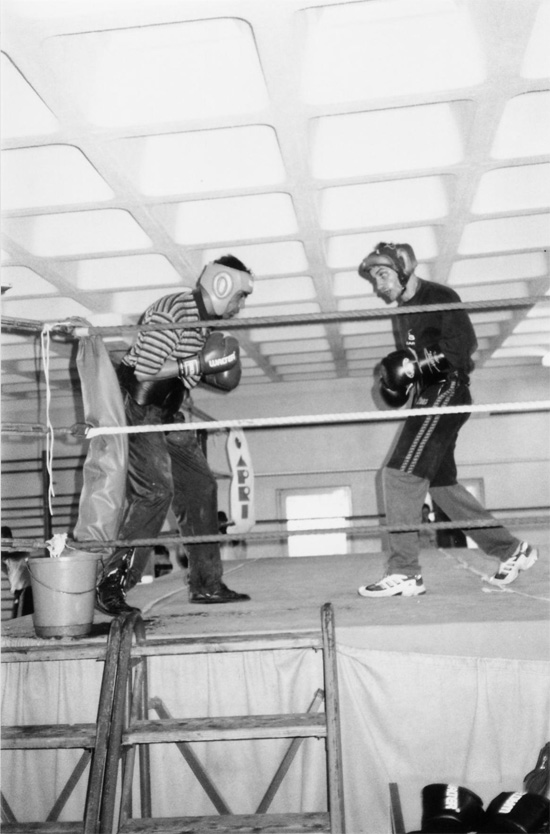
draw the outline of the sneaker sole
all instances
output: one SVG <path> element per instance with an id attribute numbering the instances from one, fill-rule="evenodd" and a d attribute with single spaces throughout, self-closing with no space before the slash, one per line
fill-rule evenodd
<path id="1" fill-rule="evenodd" d="M 496 576 L 491 577 L 488 581 L 493 584 L 498 585 L 505 585 L 510 584 L 517 579 L 520 571 L 524 571 L 530 569 L 535 564 L 538 559 L 538 549 L 532 548 L 531 553 L 527 556 L 522 556 L 518 560 L 514 569 L 503 579 L 497 579 Z"/>
<path id="2" fill-rule="evenodd" d="M 425 587 L 415 587 L 415 588 L 398 591 L 367 591 L 366 586 L 362 586 L 358 590 L 359 595 L 365 598 L 389 597 L 394 596 L 413 597 L 423 595 L 426 593 Z"/>
<path id="3" fill-rule="evenodd" d="M 190 604 L 210 605 L 219 604 L 227 604 L 245 602 L 250 601 L 250 598 L 230 599 L 223 599 L 218 598 L 214 599 L 189 599 Z"/>

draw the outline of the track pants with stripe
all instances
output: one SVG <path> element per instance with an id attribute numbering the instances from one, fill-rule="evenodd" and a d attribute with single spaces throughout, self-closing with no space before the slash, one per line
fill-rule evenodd
<path id="1" fill-rule="evenodd" d="M 420 525 L 422 518 L 422 508 L 428 490 L 433 499 L 451 520 L 493 520 L 493 516 L 461 485 L 457 483 L 457 470 L 454 455 L 457 438 L 460 430 L 469 417 L 469 413 L 459 413 L 408 417 L 405 422 L 389 460 L 383 471 L 383 482 L 387 525 Z M 414 575 L 420 572 L 418 531 L 389 534 L 389 556 L 387 572 Z M 446 381 L 423 389 L 416 397 L 412 407 L 439 407 L 468 405 L 472 402 L 468 384 L 451 375 Z M 472 529 L 465 531 L 486 554 L 504 560 L 513 554 L 519 542 L 506 528 L 500 526 Z"/>

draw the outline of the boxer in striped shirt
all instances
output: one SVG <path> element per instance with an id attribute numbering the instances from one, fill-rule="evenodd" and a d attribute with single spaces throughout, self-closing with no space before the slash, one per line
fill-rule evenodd
<path id="1" fill-rule="evenodd" d="M 238 340 L 216 329 L 198 328 L 167 329 L 166 325 L 189 324 L 206 320 L 231 318 L 239 313 L 253 288 L 253 275 L 241 261 L 232 255 L 226 255 L 207 265 L 198 280 L 196 287 L 162 297 L 144 312 L 139 324 L 166 326 L 158 330 L 141 330 L 117 369 L 128 425 L 152 425 L 173 422 L 185 397 L 200 382 L 225 392 L 233 390 L 240 382 L 241 370 Z M 148 432 L 129 435 L 129 453 L 126 504 L 119 537 L 127 540 L 158 537 L 171 506 L 183 536 L 218 535 L 217 483 L 194 432 Z M 135 610 L 126 602 L 126 593 L 140 580 L 148 558 L 150 548 L 118 548 L 105 560 L 96 591 L 96 607 L 104 613 L 114 616 Z M 191 603 L 208 604 L 247 601 L 250 596 L 230 590 L 222 581 L 223 571 L 218 542 L 189 545 L 189 593 Z"/>

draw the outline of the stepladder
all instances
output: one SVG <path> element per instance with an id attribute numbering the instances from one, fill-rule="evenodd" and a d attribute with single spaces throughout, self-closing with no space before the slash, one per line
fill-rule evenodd
<path id="1" fill-rule="evenodd" d="M 234 635 L 230 638 L 189 639 L 159 642 L 149 641 L 136 649 L 127 722 L 121 739 L 121 779 L 118 830 L 122 834 L 150 831 L 159 834 L 181 834 L 185 832 L 334 832 L 345 832 L 342 761 L 334 615 L 330 602 L 321 608 L 321 629 L 317 632 Z M 181 671 L 182 698 L 174 705 L 174 684 L 163 688 L 163 679 L 153 668 L 168 656 L 177 669 L 181 660 L 193 659 L 190 669 L 209 677 L 222 675 L 222 688 L 234 693 L 241 687 L 249 697 L 233 696 L 238 711 L 217 710 L 220 704 L 210 703 L 208 716 L 194 714 L 188 705 L 182 716 L 181 705 L 185 700 L 185 672 Z M 204 801 L 198 808 L 183 787 L 168 816 L 158 814 L 157 792 L 166 778 L 175 793 L 183 779 L 193 778 L 208 798 L 212 812 L 204 812 Z M 280 699 L 278 712 L 265 710 L 275 702 L 266 695 L 273 682 L 266 686 L 266 652 L 268 669 L 285 678 L 291 669 L 291 693 Z M 303 808 L 308 803 L 319 805 L 318 796 L 312 801 L 300 787 L 301 780 L 308 780 L 310 768 L 322 770 L 324 807 Z M 248 808 L 238 808 L 238 797 L 245 795 Z M 320 687 L 316 684 L 315 667 L 320 673 Z M 250 753 L 258 744 L 262 752 Z"/>
<path id="2" fill-rule="evenodd" d="M 88 656 L 105 662 L 96 723 L 3 727 L 4 745 L 32 754 L 33 750 L 83 748 L 78 764 L 42 822 L 18 823 L 9 804 L 10 796 L 2 797 L 3 826 L 7 832 L 110 834 L 138 831 L 170 834 L 205 831 L 274 832 L 345 832 L 336 648 L 332 606 L 326 603 L 321 610 L 321 629 L 301 632 L 226 635 L 203 638 L 157 638 L 147 635 L 141 618 L 135 614 L 113 620 L 106 650 L 84 646 L 34 652 L 37 660 L 67 662 Z M 83 816 L 69 823 L 59 821 L 67 799 L 76 788 L 87 785 Z M 218 704 L 214 695 L 205 716 L 203 699 L 197 707 L 192 694 L 207 688 L 208 679 L 221 676 L 220 685 L 212 689 L 224 695 Z M 303 781 L 307 782 L 315 768 L 322 771 L 322 800 L 296 788 Z M 242 810 L 235 801 L 234 781 L 245 783 L 252 807 Z M 207 798 L 208 810 L 196 807 L 183 775 Z M 166 781 L 180 802 L 158 802 L 159 788 Z M 172 662 L 172 680 L 166 681 L 163 662 Z M 248 747 L 262 748 L 255 759 Z M 187 660 L 183 671 L 178 664 Z"/>

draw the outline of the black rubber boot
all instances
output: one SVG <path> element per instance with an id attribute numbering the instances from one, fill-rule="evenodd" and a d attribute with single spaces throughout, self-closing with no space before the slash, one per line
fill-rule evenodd
<path id="1" fill-rule="evenodd" d="M 125 596 L 125 581 L 129 563 L 125 562 L 122 566 L 112 571 L 103 578 L 96 587 L 96 597 L 95 608 L 105 614 L 112 616 L 118 616 L 122 614 L 127 614 L 140 610 L 127 604 Z"/>

